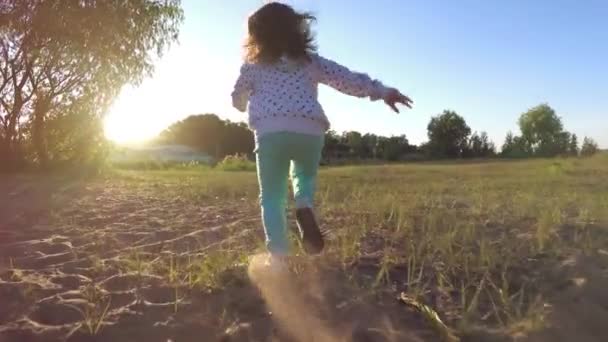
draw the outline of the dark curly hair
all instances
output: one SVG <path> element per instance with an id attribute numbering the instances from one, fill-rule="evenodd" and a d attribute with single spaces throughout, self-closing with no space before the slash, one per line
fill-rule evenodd
<path id="1" fill-rule="evenodd" d="M 263 6 L 248 18 L 248 35 L 245 47 L 245 59 L 252 63 L 273 63 L 284 55 L 293 59 L 310 61 L 310 55 L 316 52 L 316 48 L 313 35 L 310 29 L 311 22 L 317 19 L 309 13 L 298 13 L 291 7 L 285 4 L 272 2 Z"/>

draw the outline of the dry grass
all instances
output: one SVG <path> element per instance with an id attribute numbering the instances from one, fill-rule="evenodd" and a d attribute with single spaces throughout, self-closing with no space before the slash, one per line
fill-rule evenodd
<path id="1" fill-rule="evenodd" d="M 395 166 L 345 167 L 323 170 L 321 177 L 318 202 L 325 227 L 332 230 L 334 237 L 327 255 L 347 273 L 357 273 L 360 260 L 374 260 L 377 269 L 370 286 L 377 289 L 395 288 L 427 303 L 445 316 L 449 324 L 465 331 L 479 324 L 510 330 L 543 328 L 546 299 L 542 296 L 551 284 L 545 284 L 543 271 L 548 270 L 573 253 L 591 254 L 607 244 L 608 202 L 608 161 L 605 155 L 592 159 L 567 159 L 474 163 L 432 163 Z M 131 174 L 140 181 L 161 180 L 174 183 L 175 189 L 183 189 L 192 195 L 213 194 L 223 198 L 256 200 L 255 180 L 251 174 L 224 174 L 210 173 L 204 176 L 175 173 Z M 185 188 L 183 179 L 191 179 Z"/>
<path id="2" fill-rule="evenodd" d="M 498 332 L 503 335 L 524 336 L 549 328 L 554 296 L 562 289 L 570 274 L 561 267 L 574 257 L 598 258 L 608 243 L 608 155 L 600 155 L 590 159 L 567 159 L 462 163 L 428 163 L 400 165 L 343 167 L 324 169 L 321 173 L 317 202 L 323 226 L 331 231 L 329 246 L 322 261 L 325 268 L 343 275 L 341 287 L 348 287 L 354 301 L 370 296 L 390 296 L 403 299 L 431 321 L 446 339 L 469 335 L 480 330 Z M 82 197 L 77 201 L 59 190 L 50 202 L 55 224 L 69 225 L 97 242 L 88 246 L 93 281 L 115 266 L 114 274 L 135 275 L 136 291 L 144 291 L 150 279 L 161 279 L 172 295 L 169 304 L 174 314 L 181 313 L 180 305 L 191 303 L 192 291 L 219 293 L 232 289 L 232 283 L 246 281 L 246 259 L 264 247 L 258 216 L 256 177 L 252 172 L 225 172 L 199 169 L 172 171 L 114 171 L 95 181 L 83 181 L 80 187 L 94 187 L 100 183 L 107 193 L 119 188 L 112 198 L 116 207 L 132 205 L 130 196 L 153 199 L 144 222 L 138 222 L 145 234 L 126 245 L 120 243 L 120 237 L 92 231 L 82 224 L 86 221 L 65 214 L 66 203 L 78 203 L 80 210 L 95 210 L 93 197 Z M 103 330 L 103 318 L 114 315 L 108 308 L 110 301 L 104 297 L 93 305 L 86 324 L 88 333 L 96 334 Z M 168 236 L 163 237 L 148 228 L 153 217 Z M 104 221 L 106 225 L 116 224 L 122 218 L 118 214 Z M 224 312 L 222 321 L 234 328 L 234 324 Z M 74 247 L 73 258 L 78 259 L 82 253 Z M 203 212 L 197 217 L 196 208 L 208 208 Z M 296 274 L 302 266 L 294 263 Z"/>

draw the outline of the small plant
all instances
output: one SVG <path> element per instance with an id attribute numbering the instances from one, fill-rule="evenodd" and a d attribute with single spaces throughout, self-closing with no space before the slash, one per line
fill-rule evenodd
<path id="1" fill-rule="evenodd" d="M 499 321 L 500 325 L 509 330 L 522 330 L 530 332 L 542 328 L 545 323 L 545 318 L 546 312 L 544 302 L 540 294 L 532 295 L 527 292 L 525 284 L 516 291 L 512 291 L 509 285 L 509 277 L 505 269 L 501 276 L 501 284 L 499 285 L 490 280 L 487 291 L 494 313 L 494 317 Z"/>
<path id="2" fill-rule="evenodd" d="M 409 295 L 414 298 L 421 298 L 426 294 L 427 290 L 427 284 L 425 283 L 423 278 L 425 266 L 424 265 L 424 260 L 419 263 L 414 254 L 408 258 L 407 264 L 407 268 L 406 283 Z"/>
<path id="3" fill-rule="evenodd" d="M 541 252 L 545 251 L 546 247 L 550 240 L 554 235 L 556 230 L 561 222 L 561 212 L 557 209 L 553 210 L 546 210 L 542 212 L 537 224 L 536 228 L 536 238 L 538 251 Z"/>
<path id="4" fill-rule="evenodd" d="M 171 253 L 169 264 L 168 277 L 169 284 L 173 287 L 174 291 L 174 313 L 177 313 L 178 309 L 178 301 L 179 303 L 178 292 L 180 283 L 180 271 L 178 262 Z"/>
<path id="5" fill-rule="evenodd" d="M 461 287 L 460 291 L 461 303 L 461 309 L 463 313 L 461 324 L 462 329 L 466 329 L 473 318 L 475 316 L 478 314 L 478 310 L 480 299 L 481 293 L 485 290 L 487 274 L 484 275 L 481 280 L 475 286 L 475 290 L 473 294 L 469 299 L 467 295 L 467 287 L 464 283 L 464 280 L 461 280 Z"/>
<path id="6" fill-rule="evenodd" d="M 150 272 L 152 266 L 146 255 L 142 254 L 143 253 L 135 248 L 128 256 L 128 257 L 121 260 L 122 261 L 121 265 L 122 269 L 128 272 L 134 272 L 140 277 Z"/>
<path id="7" fill-rule="evenodd" d="M 240 253 L 236 251 L 217 251 L 205 255 L 198 259 L 191 260 L 185 270 L 186 274 L 183 279 L 187 279 L 190 287 L 201 287 L 207 289 L 213 289 L 223 287 L 222 278 L 224 273 L 239 264 L 245 264 L 247 256 L 245 253 Z"/>
<path id="8" fill-rule="evenodd" d="M 359 256 L 361 235 L 362 235 L 359 229 L 352 229 L 354 230 L 343 234 L 338 235 L 338 251 L 340 260 L 343 267 L 350 264 Z"/>
<path id="9" fill-rule="evenodd" d="M 389 248 L 386 248 L 383 254 L 383 256 L 380 262 L 380 268 L 378 272 L 375 280 L 373 286 L 375 288 L 383 284 L 389 284 L 391 280 L 390 277 L 390 271 L 392 267 L 396 265 L 398 260 L 396 258 L 391 252 Z"/>
<path id="10" fill-rule="evenodd" d="M 85 328 L 87 333 L 91 335 L 97 335 L 99 332 L 103 323 L 107 316 L 108 311 L 111 304 L 111 297 L 103 292 L 104 291 L 95 285 L 90 284 L 85 287 L 83 291 L 83 295 L 87 302 L 85 305 L 84 309 L 70 304 L 69 306 L 80 312 L 83 318 L 83 322 L 81 326 Z"/>

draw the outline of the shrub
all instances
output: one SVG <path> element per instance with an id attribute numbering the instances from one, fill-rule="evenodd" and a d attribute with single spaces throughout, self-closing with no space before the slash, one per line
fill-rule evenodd
<path id="1" fill-rule="evenodd" d="M 585 137 L 582 145 L 580 153 L 581 155 L 586 157 L 591 156 L 595 154 L 599 151 L 599 148 L 596 142 L 592 139 L 588 137 Z"/>
<path id="2" fill-rule="evenodd" d="M 256 171 L 256 166 L 255 162 L 249 159 L 247 156 L 248 155 L 240 154 L 233 155 L 227 156 L 220 162 L 216 166 L 217 170 L 228 171 Z"/>

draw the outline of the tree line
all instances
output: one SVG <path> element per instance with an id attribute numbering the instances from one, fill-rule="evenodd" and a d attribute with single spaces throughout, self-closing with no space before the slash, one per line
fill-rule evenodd
<path id="1" fill-rule="evenodd" d="M 576 135 L 564 130 L 561 119 L 549 105 L 541 104 L 523 113 L 518 120 L 520 135 L 508 133 L 500 151 L 485 132 L 473 132 L 462 116 L 451 110 L 446 110 L 442 113 L 431 118 L 427 128 L 428 141 L 417 146 L 410 143 L 405 135 L 388 137 L 351 131 L 340 133 L 331 130 L 326 133 L 323 154 L 324 161 L 329 163 L 342 160 L 377 160 L 386 161 L 499 157 L 510 158 L 543 157 L 591 155 L 600 150 L 593 139 L 585 137 L 581 146 Z M 202 114 L 190 116 L 173 124 L 161 133 L 156 140 L 157 143 L 186 145 L 206 153 L 218 159 L 237 154 L 253 155 L 254 139 L 253 134 L 244 123 L 236 123 L 220 119 L 216 114 Z"/>

